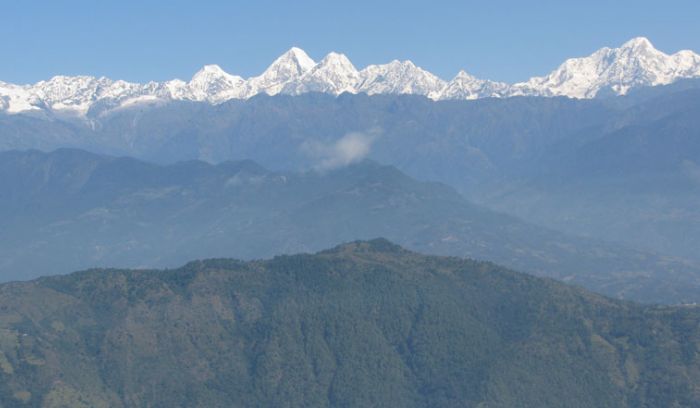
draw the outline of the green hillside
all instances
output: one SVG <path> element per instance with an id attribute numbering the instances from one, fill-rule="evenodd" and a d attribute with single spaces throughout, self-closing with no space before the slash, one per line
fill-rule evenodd
<path id="1" fill-rule="evenodd" d="M 213 260 L 192 262 L 179 269 L 157 271 L 95 270 L 0 286 L 0 406 L 89 407 L 151 406 L 264 407 L 334 406 L 339 407 L 694 407 L 700 406 L 699 309 L 692 307 L 652 307 L 612 300 L 549 280 L 514 272 L 486 263 L 452 258 L 417 255 L 383 240 L 352 243 L 313 255 L 282 256 L 264 261 Z"/>

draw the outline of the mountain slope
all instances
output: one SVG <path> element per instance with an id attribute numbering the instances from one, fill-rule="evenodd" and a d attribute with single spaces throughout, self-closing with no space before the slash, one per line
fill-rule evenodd
<path id="1" fill-rule="evenodd" d="M 207 65 L 194 75 L 188 86 L 191 90 L 193 99 L 198 100 L 205 100 L 214 103 L 220 103 L 230 99 L 239 99 L 245 96 L 247 91 L 244 79 L 239 76 L 231 75 L 227 73 L 217 65 Z"/>
<path id="2" fill-rule="evenodd" d="M 312 69 L 316 64 L 303 50 L 293 47 L 275 60 L 262 74 L 249 80 L 247 84 L 247 91 L 246 96 L 251 96 L 262 93 L 273 95 L 278 93 L 289 83 L 297 80 Z"/>
<path id="3" fill-rule="evenodd" d="M 557 283 L 505 270 L 490 264 L 452 258 L 429 257 L 407 252 L 385 240 L 352 243 L 313 255 L 281 256 L 268 261 L 243 262 L 223 259 L 193 262 L 179 269 L 160 271 L 95 270 L 29 282 L 0 285 L 0 398 L 2 406 L 84 407 L 179 406 L 343 406 L 426 407 L 430 406 L 549 407 L 694 407 L 700 403 L 696 385 L 700 379 L 698 309 L 645 307 L 611 300 Z"/>
<path id="4" fill-rule="evenodd" d="M 449 82 L 445 84 L 439 94 L 439 99 L 446 100 L 469 100 L 487 97 L 498 97 L 503 96 L 509 89 L 509 84 L 479 79 L 462 70 Z"/>
<path id="5" fill-rule="evenodd" d="M 669 84 L 680 78 L 696 77 L 700 75 L 700 56 L 691 51 L 685 50 L 672 55 L 668 55 L 655 49 L 649 40 L 639 36 L 627 42 L 617 49 L 603 48 L 587 57 L 569 59 L 553 72 L 544 77 L 535 77 L 524 83 L 515 84 L 510 92 L 511 95 L 567 96 L 578 98 L 592 98 L 605 91 L 617 95 L 625 95 L 631 88 Z"/>
<path id="6" fill-rule="evenodd" d="M 417 179 L 438 181 L 451 185 L 474 201 L 540 225 L 578 235 L 585 235 L 684 258 L 700 260 L 696 247 L 700 239 L 700 225 L 696 137 L 700 110 L 696 80 L 639 91 L 622 97 L 585 100 L 533 97 L 493 98 L 470 101 L 433 101 L 413 95 L 330 95 L 314 93 L 295 96 L 258 96 L 245 100 L 231 100 L 218 105 L 183 101 L 141 109 L 123 109 L 93 120 L 89 126 L 65 120 L 46 120 L 28 115 L 0 115 L 0 150 L 35 148 L 48 151 L 61 147 L 72 147 L 114 155 L 126 155 L 160 163 L 199 159 L 215 163 L 227 160 L 252 159 L 266 167 L 281 170 L 313 168 L 326 161 L 347 136 L 359 135 L 367 158 L 391 165 Z M 614 172 L 607 177 L 603 170 Z"/>
<path id="7" fill-rule="evenodd" d="M 700 199 L 700 140 L 700 91 L 687 90 L 641 103 L 626 111 L 601 129 L 590 130 L 577 135 L 568 142 L 556 144 L 545 150 L 540 159 L 522 174 L 520 180 L 500 189 L 482 203 L 487 205 L 549 227 L 579 235 L 596 236 L 615 241 L 628 243 L 638 248 L 653 248 L 659 252 L 692 258 L 697 258 L 697 249 L 700 244 L 700 209 L 697 204 Z"/>
<path id="8" fill-rule="evenodd" d="M 76 150 L 61 150 L 48 154 L 37 152 L 10 152 L 0 154 L 0 268 L 3 280 L 20 279 L 96 266 L 143 267 L 173 266 L 190 259 L 233 255 L 250 260 L 282 253 L 313 251 L 345 241 L 383 236 L 412 248 L 430 253 L 464 256 L 494 261 L 520 270 L 572 282 L 612 296 L 645 301 L 673 303 L 699 301 L 700 269 L 698 265 L 597 241 L 580 239 L 524 223 L 517 219 L 471 204 L 451 189 L 441 184 L 419 182 L 390 167 L 364 162 L 328 172 L 274 173 L 251 162 L 226 162 L 215 166 L 201 162 L 185 162 L 163 167 L 131 159 L 100 156 Z"/>
<path id="9" fill-rule="evenodd" d="M 424 95 L 434 99 L 437 98 L 440 92 L 445 85 L 444 81 L 432 74 L 416 66 L 410 61 L 402 61 L 394 60 L 387 64 L 379 65 L 371 65 L 367 67 L 360 72 L 360 80 L 357 86 L 357 90 L 371 95 L 376 94 L 411 94 Z"/>
<path id="10" fill-rule="evenodd" d="M 318 92 L 338 95 L 344 92 L 355 93 L 355 85 L 358 81 L 360 74 L 350 61 L 345 55 L 336 53 L 330 53 L 316 65 L 296 80 L 286 83 L 280 93 L 296 95 L 311 92 Z"/>

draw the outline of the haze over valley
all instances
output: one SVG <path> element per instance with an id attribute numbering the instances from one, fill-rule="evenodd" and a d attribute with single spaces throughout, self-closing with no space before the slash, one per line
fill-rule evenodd
<path id="1" fill-rule="evenodd" d="M 313 2 L 124 2 L 17 2 L 3 6 L 0 76 L 0 407 L 527 407 L 695 408 L 700 406 L 700 76 L 699 6 L 692 2 L 485 2 Z"/>

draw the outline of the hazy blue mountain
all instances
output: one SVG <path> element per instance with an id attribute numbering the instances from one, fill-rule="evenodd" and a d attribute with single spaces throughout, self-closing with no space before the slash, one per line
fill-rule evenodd
<path id="1" fill-rule="evenodd" d="M 213 165 L 198 161 L 183 162 L 167 166 L 151 164 L 133 159 L 102 156 L 78 150 L 62 149 L 49 154 L 36 151 L 0 153 L 0 270 L 3 280 L 23 279 L 97 266 L 136 267 L 173 267 L 190 259 L 230 256 L 247 259 L 267 257 L 282 253 L 313 251 L 351 240 L 383 236 L 420 251 L 490 260 L 527 272 L 558 278 L 616 297 L 646 301 L 674 303 L 700 300 L 700 267 L 696 264 L 593 240 L 581 239 L 535 226 L 473 204 L 444 184 L 420 182 L 391 167 L 365 161 L 333 170 L 300 172 L 272 172 L 250 161 L 229 162 Z"/>
<path id="2" fill-rule="evenodd" d="M 233 100 L 214 106 L 207 103 L 181 102 L 119 110 L 103 115 L 88 115 L 89 120 L 45 119 L 22 115 L 0 115 L 0 149 L 76 147 L 102 153 L 130 156 L 160 163 L 199 159 L 214 162 L 249 159 L 275 170 L 304 170 L 347 159 L 340 150 L 349 138 L 364 144 L 349 161 L 364 157 L 395 166 L 416 179 L 441 181 L 452 186 L 477 203 L 515 215 L 535 223 L 567 232 L 620 242 L 700 261 L 696 248 L 700 238 L 697 143 L 700 96 L 696 80 L 686 80 L 665 87 L 637 88 L 629 96 L 588 100 L 522 97 L 468 101 L 432 101 L 421 96 L 308 94 L 297 96 L 257 96 L 247 100 Z"/>
<path id="3" fill-rule="evenodd" d="M 193 262 L 173 270 L 95 270 L 25 282 L 0 284 L 0 402 L 1 406 L 84 407 L 187 406 L 229 407 L 234 406 L 452 407 L 475 406 L 502 407 L 697 407 L 700 403 L 696 388 L 700 379 L 698 307 L 647 307 L 610 299 L 559 283 L 506 270 L 490 263 L 419 255 L 404 250 L 383 239 L 349 244 L 313 255 L 280 256 L 266 261 L 243 262 L 223 259 Z"/>
<path id="4" fill-rule="evenodd" d="M 465 186 L 490 179 L 543 151 L 553 143 L 588 127 L 600 125 L 615 112 L 599 101 L 585 101 L 562 98 L 519 98 L 436 102 L 417 96 L 387 96 L 306 94 L 299 96 L 258 96 L 245 101 L 234 100 L 216 106 L 200 103 L 177 102 L 155 107 L 122 110 L 106 116 L 94 118 L 88 123 L 59 120 L 49 121 L 24 115 L 0 115 L 0 129 L 16 129 L 16 137 L 3 136 L 0 140 L 2 150 L 36 148 L 43 150 L 65 147 L 82 148 L 93 151 L 134 157 L 162 163 L 194 159 L 216 162 L 227 160 L 251 159 L 273 169 L 290 169 L 309 168 L 320 160 L 316 147 L 332 144 L 353 131 L 373 136 L 368 158 L 399 166 L 404 170 L 425 173 L 425 178 L 449 178 Z"/>
<path id="5" fill-rule="evenodd" d="M 697 259 L 700 242 L 700 91 L 691 90 L 647 100 L 629 109 L 606 128 L 585 132 L 573 140 L 553 145 L 525 174 L 504 188 L 497 187 L 492 190 L 492 195 L 482 194 L 479 201 L 492 207 L 562 231 L 626 242 L 634 246 Z"/>

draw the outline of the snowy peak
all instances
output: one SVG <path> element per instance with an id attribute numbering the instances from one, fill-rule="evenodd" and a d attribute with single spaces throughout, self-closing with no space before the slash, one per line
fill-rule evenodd
<path id="1" fill-rule="evenodd" d="M 288 64 L 295 65 L 296 69 L 300 74 L 308 71 L 313 68 L 317 64 L 314 60 L 309 57 L 305 51 L 297 47 L 293 47 L 285 53 L 276 60 L 272 65 L 278 64 Z"/>
<path id="2" fill-rule="evenodd" d="M 619 49 L 622 50 L 652 50 L 656 51 L 650 40 L 645 37 L 636 37 L 629 40 L 622 45 Z"/>
<path id="3" fill-rule="evenodd" d="M 143 85 L 120 80 L 116 81 L 103 77 L 98 78 L 90 76 L 56 76 L 47 81 L 41 81 L 25 89 L 40 100 L 43 105 L 55 112 L 76 116 L 85 116 L 95 103 L 105 101 L 118 101 L 142 93 Z"/>
<path id="4" fill-rule="evenodd" d="M 501 97 L 508 91 L 509 85 L 505 83 L 496 82 L 492 81 L 479 79 L 462 70 L 440 91 L 439 99 L 465 99 L 470 100 L 487 97 Z"/>
<path id="5" fill-rule="evenodd" d="M 467 81 L 465 82 L 474 81 L 478 79 L 472 75 L 468 73 L 464 70 L 460 70 L 457 75 L 453 78 L 453 81 L 458 81 L 456 80 L 463 81 Z"/>
<path id="6" fill-rule="evenodd" d="M 321 71 L 344 74 L 357 74 L 357 70 L 348 58 L 344 54 L 333 52 L 331 52 L 323 58 L 317 66 L 313 67 L 312 71 L 320 72 Z"/>
<path id="7" fill-rule="evenodd" d="M 359 79 L 359 74 L 357 70 L 348 58 L 343 54 L 331 52 L 316 65 L 307 72 L 301 76 L 298 80 L 290 82 L 283 88 L 282 93 L 296 95 L 309 92 L 320 92 L 338 95 L 344 92 L 355 93 L 356 89 L 355 86 Z"/>
<path id="8" fill-rule="evenodd" d="M 673 55 L 668 55 L 656 49 L 649 40 L 643 37 L 638 37 L 627 42 L 618 48 L 603 48 L 586 57 L 568 59 L 561 66 L 545 77 L 535 77 L 526 82 L 513 85 L 510 95 L 566 96 L 576 98 L 593 98 L 603 90 L 619 95 L 625 95 L 632 87 L 666 85 L 678 79 L 700 76 L 700 67 L 698 55 L 689 51 L 682 51 Z"/>
<path id="9" fill-rule="evenodd" d="M 246 79 L 226 72 L 217 65 L 205 65 L 187 82 L 177 79 L 165 82 L 133 83 L 101 77 L 83 76 L 59 76 L 31 85 L 18 85 L 0 82 L 0 112 L 12 114 L 32 112 L 42 115 L 76 116 L 82 118 L 108 114 L 120 109 L 138 106 L 167 103 L 178 100 L 197 101 L 218 104 L 233 99 L 245 99 L 261 93 L 272 95 L 281 93 L 295 95 L 311 92 L 319 92 L 336 95 L 346 92 L 374 94 L 417 94 L 436 100 L 454 99 L 458 100 L 525 95 L 538 96 L 564 96 L 574 98 L 592 98 L 605 94 L 623 95 L 636 87 L 669 84 L 679 79 L 700 77 L 700 56 L 692 51 L 685 50 L 669 55 L 657 50 L 647 38 L 636 37 L 615 48 L 604 47 L 585 57 L 567 59 L 556 69 L 547 75 L 511 85 L 477 78 L 462 70 L 451 80 L 447 82 L 409 61 L 394 60 L 386 64 L 370 65 L 359 71 L 345 55 L 331 51 L 318 64 L 299 48 L 293 47 L 280 56 L 260 75 Z"/>
<path id="10" fill-rule="evenodd" d="M 34 111 L 39 111 L 44 107 L 43 102 L 26 87 L 2 82 L 0 82 L 0 112 L 6 112 L 12 114 Z"/>
<path id="11" fill-rule="evenodd" d="M 222 68 L 217 65 L 206 65 L 196 73 L 188 84 L 189 90 L 193 99 L 198 100 L 205 100 L 214 103 L 219 103 L 229 99 L 240 98 L 245 95 L 245 82 L 242 77 L 226 73 Z"/>
<path id="12" fill-rule="evenodd" d="M 259 93 L 266 93 L 270 95 L 278 94 L 284 87 L 289 82 L 297 80 L 303 75 L 312 69 L 316 64 L 301 48 L 293 47 L 276 59 L 260 76 L 249 79 L 247 96 L 252 96 Z"/>
<path id="13" fill-rule="evenodd" d="M 198 71 L 194 74 L 190 82 L 191 83 L 204 83 L 223 78 L 229 78 L 234 76 L 227 73 L 219 66 L 215 64 L 205 65 Z"/>
<path id="14" fill-rule="evenodd" d="M 427 96 L 433 98 L 437 98 L 440 92 L 445 85 L 444 81 L 431 73 L 418 67 L 410 61 L 402 61 L 394 60 L 389 63 L 381 65 L 371 65 L 360 71 L 360 82 L 357 87 L 358 92 L 364 92 L 370 95 L 377 94 L 415 94 Z"/>

